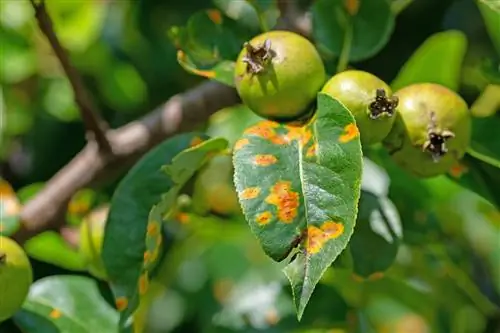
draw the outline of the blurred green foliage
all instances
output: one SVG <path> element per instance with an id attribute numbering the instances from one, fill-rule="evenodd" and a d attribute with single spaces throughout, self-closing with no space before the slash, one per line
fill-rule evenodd
<path id="1" fill-rule="evenodd" d="M 373 162 L 370 177 L 364 176 L 362 201 L 369 203 L 358 219 L 360 233 L 321 279 L 299 324 L 296 318 L 290 287 L 281 270 L 286 264 L 274 264 L 264 253 L 238 210 L 224 216 L 215 206 L 193 211 L 189 200 L 180 204 L 164 236 L 172 243 L 157 274 L 161 283 L 143 316 L 145 332 L 301 332 L 305 333 L 388 332 L 495 333 L 500 325 L 500 244 L 499 171 L 486 161 L 499 158 L 498 136 L 493 129 L 500 116 L 492 111 L 490 119 L 475 122 L 476 129 L 475 159 L 465 166 L 475 171 L 457 182 L 455 176 L 442 176 L 428 180 L 417 180 L 400 171 L 379 147 L 364 150 L 366 159 Z M 104 117 L 115 128 L 144 115 L 169 97 L 203 80 L 196 71 L 210 71 L 223 60 L 228 62 L 215 70 L 221 82 L 230 82 L 231 62 L 248 36 L 275 26 L 278 11 L 274 1 L 204 0 L 167 1 L 153 0 L 121 1 L 80 0 L 67 1 L 46 0 L 58 35 L 84 79 Z M 37 27 L 29 0 L 4 0 L 0 2 L 0 168 L 3 179 L 0 202 L 2 232 L 11 233 L 17 228 L 18 202 L 9 186 L 14 187 L 21 205 L 82 148 L 85 142 L 83 128 L 69 85 L 47 43 Z M 378 28 L 368 40 L 357 30 L 364 22 L 353 22 L 352 66 L 372 73 L 398 87 L 413 82 L 434 80 L 458 91 L 471 106 L 489 84 L 500 84 L 500 10 L 493 0 L 394 0 L 381 14 L 362 12 L 368 21 L 375 20 Z M 19 332 L 16 324 L 26 332 L 90 332 L 77 325 L 91 315 L 94 329 L 107 333 L 118 319 L 108 287 L 83 270 L 80 256 L 52 232 L 36 236 L 25 248 L 31 252 L 37 279 L 26 306 L 13 320 L 0 324 L 0 332 Z M 241 105 L 219 111 L 206 125 L 208 135 L 224 137 L 232 146 L 246 127 L 259 119 Z M 337 67 L 347 28 L 323 14 L 316 22 L 324 25 L 314 33 L 325 46 L 319 49 L 331 74 Z M 76 226 L 99 203 L 109 201 L 117 185 L 111 183 L 95 192 L 88 190 L 76 194 L 67 212 L 68 225 Z M 225 30 L 206 14 L 220 9 Z M 327 1 L 315 1 L 313 11 L 326 14 Z M 189 57 L 179 63 L 179 47 Z M 302 8 L 309 8 L 314 1 L 299 1 Z M 66 303 L 73 299 L 79 300 L 74 309 Z M 362 246 L 365 238 L 374 240 L 371 246 Z M 397 16 L 393 10 L 408 4 Z M 387 211 L 390 218 L 379 218 Z M 211 195 L 226 196 L 223 191 Z M 68 274 L 81 276 L 64 278 Z M 226 178 L 221 187 L 227 188 Z"/>

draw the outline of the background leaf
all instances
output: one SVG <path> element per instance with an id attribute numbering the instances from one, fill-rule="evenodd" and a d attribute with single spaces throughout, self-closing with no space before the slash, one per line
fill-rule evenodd
<path id="1" fill-rule="evenodd" d="M 358 1 L 359 7 L 351 16 L 344 1 L 318 0 L 313 3 L 312 10 L 313 34 L 317 47 L 321 52 L 338 57 L 342 51 L 344 38 L 348 25 L 352 25 L 352 41 L 350 47 L 349 60 L 352 62 L 360 61 L 369 58 L 381 50 L 388 42 L 394 28 L 394 16 L 390 8 L 389 2 L 385 0 Z"/>
<path id="2" fill-rule="evenodd" d="M 352 115 L 339 102 L 324 94 L 318 94 L 318 110 L 312 121 L 302 127 L 289 126 L 267 121 L 262 121 L 247 129 L 242 137 L 235 145 L 234 161 L 235 169 L 234 179 L 243 211 L 252 231 L 258 238 L 264 251 L 276 261 L 283 260 L 298 243 L 304 248 L 284 271 L 291 282 L 299 319 L 316 285 L 325 270 L 346 246 L 354 228 L 361 181 L 361 149 L 358 132 Z"/>
<path id="3" fill-rule="evenodd" d="M 53 276 L 44 278 L 35 282 L 31 288 L 22 310 L 14 316 L 14 321 L 22 328 L 31 333 L 53 332 L 62 333 L 91 333 L 95 332 L 112 333 L 117 333 L 118 314 L 101 296 L 95 281 L 88 277 L 70 276 Z"/>
<path id="4" fill-rule="evenodd" d="M 9 236 L 18 230 L 20 224 L 19 220 L 19 216 L 21 209 L 21 205 L 13 189 L 9 183 L 2 178 L 0 178 L 0 235 Z"/>
<path id="5" fill-rule="evenodd" d="M 416 83 L 429 82 L 443 85 L 452 90 L 457 91 L 459 87 L 463 61 L 467 47 L 467 39 L 465 34 L 459 31 L 451 30 L 450 31 L 440 32 L 433 35 L 426 39 L 422 45 L 416 50 L 400 70 L 397 76 L 391 84 L 391 88 L 396 91 L 406 86 Z"/>
<path id="6" fill-rule="evenodd" d="M 500 57 L 500 29 L 498 28 L 500 25 L 500 2 L 493 0 L 478 0 L 477 4 L 480 11 L 484 20 L 485 24 L 494 46 L 495 46 L 497 53 Z"/>

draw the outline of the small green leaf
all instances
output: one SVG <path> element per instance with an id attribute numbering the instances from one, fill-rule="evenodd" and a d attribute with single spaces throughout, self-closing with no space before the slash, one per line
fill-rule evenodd
<path id="1" fill-rule="evenodd" d="M 467 38 L 463 32 L 452 30 L 437 33 L 429 37 L 414 53 L 401 69 L 398 75 L 391 84 L 392 89 L 395 91 L 411 84 L 417 83 L 428 82 L 440 84 L 456 91 L 459 87 L 463 61 L 467 47 Z"/>
<path id="2" fill-rule="evenodd" d="M 177 58 L 178 62 L 187 72 L 210 79 L 223 83 L 229 86 L 235 86 L 234 81 L 234 73 L 235 63 L 232 61 L 222 61 L 218 63 L 214 66 L 210 68 L 206 69 L 199 69 L 188 56 L 183 51 L 179 50 L 177 54 Z"/>
<path id="3" fill-rule="evenodd" d="M 358 220 L 356 224 L 356 228 L 349 244 L 349 247 L 352 254 L 354 266 L 354 273 L 360 277 L 367 278 L 374 274 L 382 273 L 390 267 L 394 261 L 400 244 L 400 240 L 402 236 L 402 227 L 398 212 L 391 201 L 387 198 L 383 197 L 379 197 L 367 191 L 362 191 L 359 206 Z"/>
<path id="4" fill-rule="evenodd" d="M 97 332 L 108 333 L 117 333 L 118 314 L 101 296 L 95 281 L 87 277 L 73 276 L 50 276 L 37 281 L 32 286 L 22 309 L 13 318 L 17 325 L 27 332 L 34 333 L 56 332 L 61 333 L 93 333 Z"/>
<path id="5" fill-rule="evenodd" d="M 351 24 L 352 28 L 352 39 L 349 56 L 349 60 L 354 62 L 363 60 L 369 58 L 379 52 L 386 44 L 389 40 L 394 28 L 394 15 L 387 0 L 355 1 L 344 1 L 318 0 L 312 5 L 313 35 L 315 40 L 320 51 L 337 57 L 341 54 L 346 34 L 345 32 Z"/>
<path id="6" fill-rule="evenodd" d="M 321 92 L 318 96 L 318 109 L 312 121 L 301 127 L 268 121 L 262 121 L 247 129 L 241 139 L 236 142 L 234 150 L 235 182 L 241 206 L 252 231 L 258 238 L 265 253 L 276 261 L 282 261 L 296 245 L 302 249 L 292 263 L 284 270 L 291 283 L 299 319 L 315 287 L 323 273 L 346 246 L 354 229 L 360 192 L 362 157 L 359 133 L 352 115 L 341 103 Z"/>
<path id="7" fill-rule="evenodd" d="M 198 133 L 190 133 L 177 136 L 167 140 L 144 156 L 129 172 L 118 186 L 113 196 L 105 233 L 102 256 L 111 284 L 117 304 L 117 308 L 121 311 L 121 324 L 137 309 L 140 295 L 145 291 L 149 275 L 156 266 L 161 257 L 163 239 L 161 222 L 166 218 L 166 214 L 175 206 L 175 201 L 183 184 L 197 171 L 201 162 L 205 163 L 208 155 L 216 150 L 226 149 L 225 140 L 221 139 L 205 140 L 208 136 Z M 166 163 L 169 174 L 165 173 L 162 168 Z"/>
<path id="8" fill-rule="evenodd" d="M 46 231 L 28 240 L 25 244 L 25 250 L 32 258 L 52 264 L 69 270 L 80 271 L 84 271 L 86 268 L 86 264 L 82 257 L 81 258 L 77 251 L 68 246 L 68 245 L 58 232 Z"/>
<path id="9" fill-rule="evenodd" d="M 19 215 L 21 210 L 21 205 L 13 189 L 10 184 L 6 181 L 0 177 L 0 235 L 9 236 L 15 233 L 18 229 L 20 225 L 19 219 Z"/>

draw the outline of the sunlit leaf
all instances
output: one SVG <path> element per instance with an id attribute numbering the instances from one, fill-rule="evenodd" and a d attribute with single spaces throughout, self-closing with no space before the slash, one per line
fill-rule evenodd
<path id="1" fill-rule="evenodd" d="M 69 270 L 80 271 L 84 271 L 86 266 L 84 261 L 77 251 L 68 245 L 59 233 L 51 231 L 46 231 L 28 240 L 25 244 L 25 250 L 32 258 L 58 266 Z"/>
<path id="2" fill-rule="evenodd" d="M 479 9 L 482 15 L 487 29 L 493 43 L 497 51 L 498 55 L 500 55 L 500 28 L 499 30 L 500 22 L 500 2 L 496 0 L 478 0 L 477 3 Z"/>
<path id="3" fill-rule="evenodd" d="M 27 332 L 34 333 L 56 332 L 61 333 L 92 333 L 96 332 L 117 333 L 118 314 L 102 297 L 94 280 L 85 277 L 75 276 L 50 276 L 37 281 L 33 284 L 21 311 L 14 316 L 14 322 Z"/>
<path id="4" fill-rule="evenodd" d="M 344 39 L 346 35 L 346 29 L 352 28 L 352 40 L 350 44 L 349 60 L 354 62 L 369 58 L 379 52 L 388 42 L 394 28 L 394 16 L 390 8 L 389 2 L 385 0 L 357 1 L 344 1 L 318 0 L 312 5 L 313 35 L 320 52 L 339 57 L 344 46 Z"/>
<path id="5" fill-rule="evenodd" d="M 10 184 L 6 181 L 0 177 L 0 235 L 10 236 L 17 231 L 20 225 L 19 219 L 19 215 L 21 211 L 21 205 L 13 189 Z"/>
<path id="6" fill-rule="evenodd" d="M 0 80 L 3 82 L 13 84 L 23 80 L 34 74 L 37 68 L 37 63 L 35 59 L 35 54 L 30 46 L 28 39 L 12 30 L 8 30 L 3 27 L 0 27 L 0 38 L 2 45 L 1 50 L 0 73 Z M 8 3 L 13 3 L 13 1 L 6 2 L 2 0 L 1 5 L 3 7 L 11 7 L 16 6 Z M 1 10 L 1 16 L 5 16 L 5 12 Z"/>
<path id="7" fill-rule="evenodd" d="M 416 50 L 408 61 L 407 61 L 391 84 L 392 89 L 396 91 L 411 84 L 417 83 L 428 82 L 440 84 L 456 91 L 460 84 L 462 65 L 467 47 L 467 38 L 463 32 L 451 30 L 450 31 L 440 32 L 431 36 Z"/>
<path id="8" fill-rule="evenodd" d="M 222 61 L 218 63 L 213 67 L 208 69 L 198 69 L 197 67 L 189 58 L 184 52 L 179 50 L 177 54 L 177 59 L 179 63 L 184 69 L 190 73 L 210 79 L 215 80 L 230 86 L 235 86 L 234 81 L 234 73 L 235 63 L 231 61 Z"/>
<path id="9" fill-rule="evenodd" d="M 354 228 L 360 191 L 362 161 L 359 134 L 352 115 L 342 104 L 321 92 L 318 96 L 318 110 L 312 121 L 302 127 L 281 124 L 269 121 L 262 121 L 247 129 L 242 137 L 235 145 L 234 161 L 235 169 L 234 179 L 243 211 L 253 233 L 257 236 L 265 253 L 278 262 L 282 260 L 298 245 L 303 249 L 285 271 L 291 282 L 299 319 L 311 295 L 324 270 L 329 266 L 346 246 Z"/>
<path id="10" fill-rule="evenodd" d="M 49 81 L 43 99 L 43 106 L 47 112 L 61 121 L 68 121 L 66 122 L 74 121 L 80 118 L 80 115 L 77 107 L 74 102 L 74 95 L 72 87 L 67 79 L 60 77 Z"/>
<path id="11" fill-rule="evenodd" d="M 117 307 L 122 313 L 121 318 L 122 324 L 134 311 L 138 305 L 140 295 L 144 294 L 147 290 L 149 275 L 156 266 L 161 257 L 162 250 L 164 246 L 163 241 L 162 223 L 174 206 L 180 189 L 207 160 L 207 156 L 215 151 L 226 148 L 225 141 L 216 140 L 204 141 L 208 137 L 199 133 L 188 133 L 168 139 L 143 157 L 129 172 L 120 183 L 113 196 L 105 233 L 102 256 L 115 296 Z M 161 168 L 167 164 L 168 174 Z"/>

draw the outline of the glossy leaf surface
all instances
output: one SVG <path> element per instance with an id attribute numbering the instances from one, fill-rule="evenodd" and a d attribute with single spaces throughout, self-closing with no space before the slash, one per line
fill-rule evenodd
<path id="1" fill-rule="evenodd" d="M 96 332 L 109 333 L 117 333 L 118 314 L 102 297 L 94 280 L 86 277 L 76 276 L 50 276 L 37 281 L 33 284 L 21 311 L 14 316 L 14 321 L 27 332 L 34 333 L 50 332 L 65 333 L 92 333 Z"/>
<path id="2" fill-rule="evenodd" d="M 248 128 L 235 145 L 234 160 L 235 172 L 234 179 L 243 211 L 253 233 L 257 236 L 264 251 L 275 261 L 281 261 L 298 245 L 301 249 L 295 259 L 284 271 L 291 282 L 299 319 L 323 271 L 329 266 L 346 246 L 354 228 L 360 191 L 362 161 L 359 134 L 352 115 L 341 103 L 321 92 L 318 96 L 318 109 L 313 119 L 302 127 L 280 124 L 269 121 L 262 121 Z"/>

